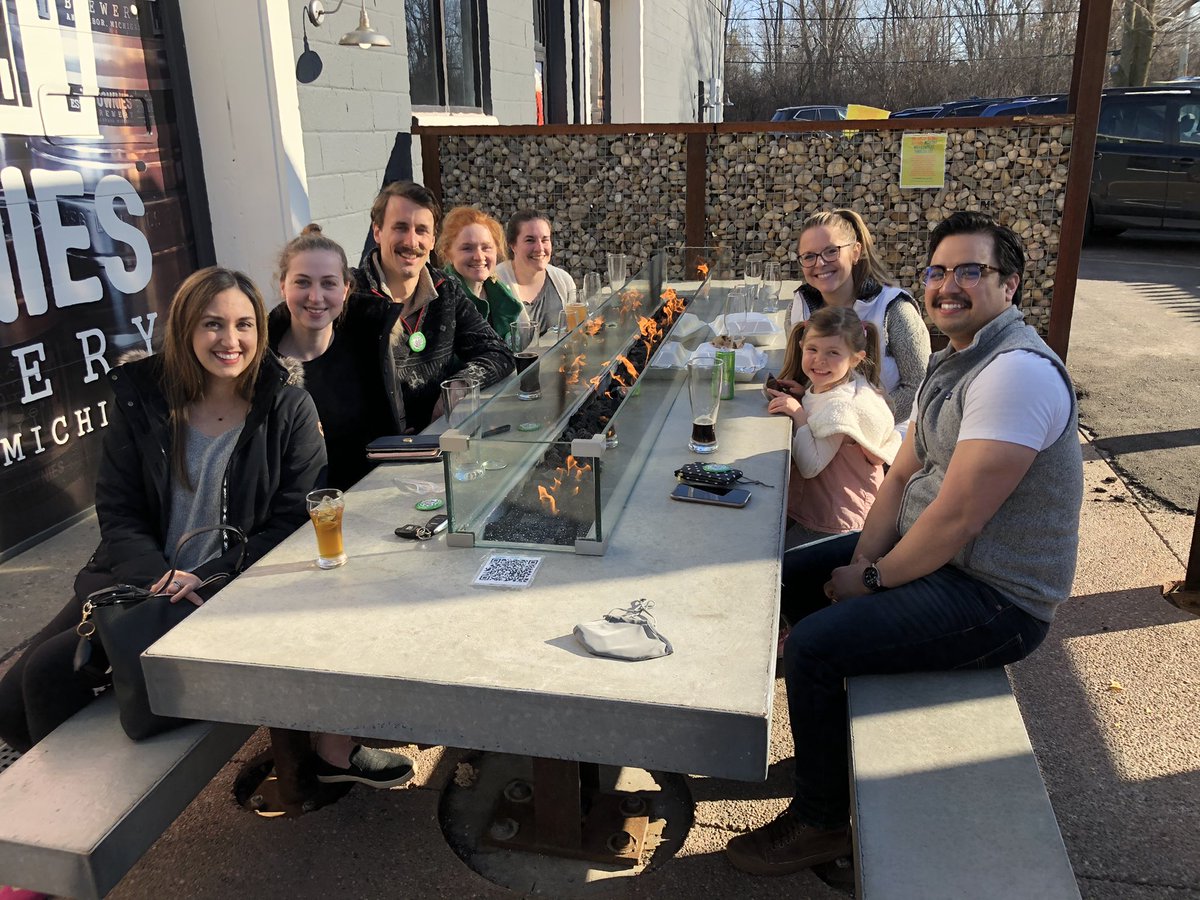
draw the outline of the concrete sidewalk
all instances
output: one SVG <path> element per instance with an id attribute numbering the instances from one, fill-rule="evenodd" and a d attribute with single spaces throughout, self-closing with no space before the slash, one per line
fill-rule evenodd
<path id="1" fill-rule="evenodd" d="M 1064 606 L 1043 648 L 1010 672 L 1084 898 L 1103 900 L 1200 900 L 1200 844 L 1194 838 L 1200 799 L 1199 621 L 1163 601 L 1160 583 L 1181 577 L 1193 520 L 1189 516 L 1143 511 L 1105 462 L 1085 446 L 1086 483 L 1079 566 L 1072 600 Z M 236 767 L 264 744 L 261 732 L 195 801 L 110 896 L 115 898 L 224 897 L 232 893 L 283 896 L 508 897 L 515 893 L 493 885 L 465 866 L 444 840 L 437 820 L 440 791 L 452 776 L 462 751 L 433 748 L 418 752 L 420 774 L 406 789 L 379 792 L 357 787 L 337 805 L 293 821 L 259 819 L 235 806 L 230 790 Z M 782 681 L 777 685 L 771 775 L 762 785 L 689 778 L 696 805 L 695 823 L 675 856 L 647 874 L 587 886 L 596 897 L 766 897 L 833 898 L 842 896 L 808 873 L 772 880 L 746 877 L 728 865 L 721 850 L 732 835 L 765 822 L 786 804 L 789 785 L 791 744 Z M 55 610 L 95 539 L 94 524 L 83 523 L 0 568 L 0 597 L 21 593 L 26 632 Z M 533 872 L 523 894 L 540 893 Z"/>

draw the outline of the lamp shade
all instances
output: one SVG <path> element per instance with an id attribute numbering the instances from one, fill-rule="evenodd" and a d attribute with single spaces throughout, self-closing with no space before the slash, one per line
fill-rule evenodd
<path id="1" fill-rule="evenodd" d="M 364 49 L 368 49 L 372 47 L 388 47 L 392 45 L 390 39 L 371 28 L 367 14 L 364 6 L 360 8 L 360 21 L 357 29 L 346 33 L 339 40 L 338 44 L 350 46 L 356 45 Z"/>

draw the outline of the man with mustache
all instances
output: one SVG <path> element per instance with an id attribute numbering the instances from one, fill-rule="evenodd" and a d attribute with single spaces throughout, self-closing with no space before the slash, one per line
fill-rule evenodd
<path id="1" fill-rule="evenodd" d="M 794 549 L 784 557 L 782 594 L 784 611 L 794 624 L 785 648 L 784 666 L 795 751 L 795 795 L 788 809 L 770 823 L 730 841 L 726 853 L 735 867 L 754 874 L 783 875 L 850 853 L 849 794 L 845 678 L 859 675 L 997 667 L 1023 659 L 1041 643 L 1059 604 L 1070 595 L 1076 560 L 1083 481 L 1075 395 L 1063 364 L 1030 326 L 1025 326 L 1019 303 L 1025 252 L 1017 235 L 980 212 L 955 212 L 933 229 L 924 281 L 927 316 L 949 337 L 950 346 L 931 356 L 902 445 L 860 532 Z"/>
<path id="2" fill-rule="evenodd" d="M 371 208 L 372 233 L 377 246 L 352 274 L 352 291 L 348 302 L 347 317 L 369 325 L 377 337 L 377 351 L 398 434 L 420 432 L 441 414 L 440 382 L 452 377 L 475 378 L 485 387 L 498 381 L 514 370 L 514 357 L 455 280 L 448 278 L 429 264 L 441 212 L 435 198 L 424 186 L 410 182 L 394 182 L 381 189 Z"/>

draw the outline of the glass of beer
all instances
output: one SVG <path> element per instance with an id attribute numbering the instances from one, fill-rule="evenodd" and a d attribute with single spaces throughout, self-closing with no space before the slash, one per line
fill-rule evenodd
<path id="1" fill-rule="evenodd" d="M 707 454 L 717 451 L 718 445 L 715 427 L 717 422 L 719 407 L 725 383 L 725 369 L 716 358 L 708 357 L 693 360 L 688 364 L 689 376 L 689 394 L 692 416 L 692 431 L 688 446 L 694 453 Z"/>
<path id="2" fill-rule="evenodd" d="M 565 327 L 567 331 L 572 330 L 583 324 L 587 320 L 588 308 L 586 303 L 580 302 L 564 304 L 563 309 L 565 316 Z"/>
<path id="3" fill-rule="evenodd" d="M 347 560 L 343 543 L 342 525 L 345 505 L 342 491 L 332 488 L 313 490 L 306 497 L 308 513 L 316 531 L 318 551 L 317 565 L 323 569 L 331 569 L 343 565 Z"/>

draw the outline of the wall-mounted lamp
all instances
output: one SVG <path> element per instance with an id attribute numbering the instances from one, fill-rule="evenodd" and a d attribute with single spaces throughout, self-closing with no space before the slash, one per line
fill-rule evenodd
<path id="1" fill-rule="evenodd" d="M 358 28 L 343 35 L 338 41 L 339 45 L 352 46 L 356 45 L 363 49 L 369 49 L 373 47 L 390 47 L 392 43 L 389 38 L 371 28 L 365 8 L 365 0 L 363 0 L 360 10 L 360 16 Z M 336 13 L 343 4 L 344 0 L 339 0 L 332 9 L 326 10 L 323 0 L 308 0 L 305 9 L 309 21 L 318 28 L 322 25 L 326 16 Z"/>

